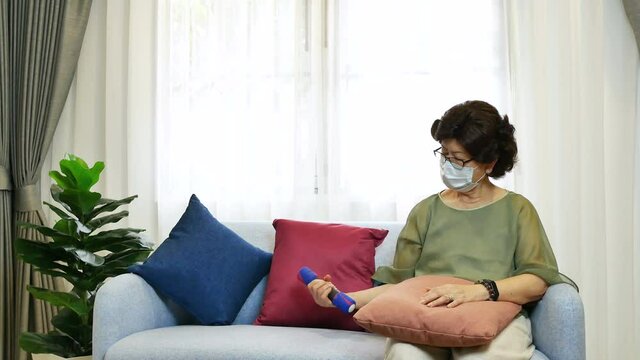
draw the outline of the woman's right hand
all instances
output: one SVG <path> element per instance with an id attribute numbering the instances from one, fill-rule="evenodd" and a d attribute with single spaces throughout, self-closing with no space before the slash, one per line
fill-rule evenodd
<path id="1" fill-rule="evenodd" d="M 335 286 L 331 283 L 331 279 L 330 275 L 326 275 L 321 279 L 317 279 L 310 282 L 307 286 L 316 304 L 322 307 L 335 307 L 329 299 L 328 296 L 331 291 Z"/>

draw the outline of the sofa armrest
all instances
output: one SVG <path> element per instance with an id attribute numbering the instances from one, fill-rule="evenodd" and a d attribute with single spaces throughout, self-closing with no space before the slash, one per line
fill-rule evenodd
<path id="1" fill-rule="evenodd" d="M 584 312 L 582 300 L 575 288 L 567 284 L 556 284 L 548 288 L 544 296 L 530 312 L 530 316 L 532 324 L 533 341 L 537 349 L 543 353 L 551 360 L 584 360 L 586 357 Z"/>
<path id="2" fill-rule="evenodd" d="M 92 336 L 94 360 L 103 360 L 108 349 L 115 343 L 131 334 L 145 330 L 182 324 L 193 321 L 189 315 L 175 304 L 163 298 L 142 278 L 134 274 L 123 274 L 109 280 L 101 286 L 96 296 L 93 318 L 93 332 Z"/>

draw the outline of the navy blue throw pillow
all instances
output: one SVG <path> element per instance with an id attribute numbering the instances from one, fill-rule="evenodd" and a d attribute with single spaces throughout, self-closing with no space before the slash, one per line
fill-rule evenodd
<path id="1" fill-rule="evenodd" d="M 130 271 L 142 277 L 154 288 L 171 299 L 193 315 L 204 325 L 224 325 L 231 324 L 249 295 L 262 278 L 269 272 L 272 255 L 248 243 L 235 233 L 216 220 L 196 196 L 192 195 L 186 210 L 167 238 L 143 264 L 130 267 Z"/>

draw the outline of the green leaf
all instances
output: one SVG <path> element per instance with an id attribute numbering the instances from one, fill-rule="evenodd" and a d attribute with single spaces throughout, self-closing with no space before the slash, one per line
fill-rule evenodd
<path id="1" fill-rule="evenodd" d="M 32 265 L 36 271 L 56 277 L 62 277 L 74 285 L 78 283 L 85 275 L 68 264 L 75 264 L 80 261 L 72 254 L 60 247 L 56 247 L 54 243 L 44 243 L 21 238 L 17 238 L 14 243 L 16 253 L 23 261 Z"/>
<path id="2" fill-rule="evenodd" d="M 96 234 L 92 236 L 92 238 L 97 239 L 103 237 L 121 237 L 128 236 L 130 232 L 131 233 L 141 233 L 145 231 L 145 229 L 131 228 L 118 228 L 120 229 L 115 229 L 103 231 Z"/>
<path id="3" fill-rule="evenodd" d="M 52 178 L 61 189 L 73 189 L 76 187 L 74 182 L 59 172 L 55 170 L 53 170 L 49 172 L 49 176 Z"/>
<path id="4" fill-rule="evenodd" d="M 86 234 L 90 234 L 93 230 L 89 228 L 83 224 L 79 221 L 75 221 L 78 233 L 79 232 L 81 232 Z"/>
<path id="5" fill-rule="evenodd" d="M 101 193 L 68 189 L 60 193 L 59 196 L 60 201 L 68 205 L 75 216 L 80 219 L 89 214 L 97 204 L 101 197 Z"/>
<path id="6" fill-rule="evenodd" d="M 22 222 L 18 222 L 18 226 L 25 228 L 33 229 L 45 236 L 50 237 L 55 240 L 68 240 L 72 242 L 76 240 L 74 237 L 67 234 L 51 228 L 41 225 Z M 65 220 L 59 220 L 62 221 L 67 221 Z"/>
<path id="7" fill-rule="evenodd" d="M 145 260 L 151 250 L 128 249 L 128 250 L 118 253 L 114 253 L 110 254 L 105 257 L 105 265 L 112 264 L 117 262 L 129 265 L 137 262 Z"/>
<path id="8" fill-rule="evenodd" d="M 79 233 L 84 233 L 86 234 L 91 233 L 91 229 L 82 224 L 79 220 L 73 219 L 65 220 L 67 219 L 61 219 L 54 225 L 54 229 L 60 232 L 67 234 L 77 240 L 78 244 L 80 244 L 81 240 Z"/>
<path id="9" fill-rule="evenodd" d="M 128 216 L 129 212 L 125 210 L 120 212 L 104 216 L 93 220 L 87 223 L 88 227 L 95 230 L 109 223 L 115 223 Z"/>
<path id="10" fill-rule="evenodd" d="M 77 222 L 73 219 L 68 220 L 60 219 L 55 223 L 53 228 L 57 231 L 66 234 L 71 237 L 77 240 L 78 244 L 80 241 L 78 234 Z"/>
<path id="11" fill-rule="evenodd" d="M 103 205 L 95 208 L 93 212 L 87 216 L 87 220 L 90 220 L 101 213 L 113 211 L 119 207 L 131 203 L 135 198 L 139 197 L 136 195 L 135 195 L 119 200 L 110 200 Z"/>
<path id="12" fill-rule="evenodd" d="M 85 249 L 89 251 L 95 252 L 103 250 L 107 250 L 113 252 L 117 252 L 129 249 L 151 249 L 151 247 L 147 242 L 147 241 L 135 233 L 131 232 L 123 236 L 112 236 L 88 237 L 85 242 Z"/>
<path id="13" fill-rule="evenodd" d="M 98 205 L 103 205 L 110 202 L 111 202 L 115 200 L 103 197 L 98 203 Z"/>
<path id="14" fill-rule="evenodd" d="M 91 187 L 99 181 L 100 174 L 104 168 L 104 162 L 96 162 L 92 168 L 89 168 L 85 161 L 73 155 L 69 155 L 68 158 L 60 161 L 60 170 L 76 185 L 75 189 L 81 191 L 89 191 Z"/>
<path id="15" fill-rule="evenodd" d="M 50 191 L 52 199 L 62 205 L 66 210 L 70 212 L 75 216 L 78 217 L 72 211 L 71 207 L 67 204 L 61 199 L 60 200 L 60 195 L 64 190 L 64 189 L 54 184 L 52 185 L 51 186 Z"/>
<path id="16" fill-rule="evenodd" d="M 49 228 L 45 226 L 35 224 L 23 223 L 18 223 L 18 226 L 26 228 L 34 229 L 41 234 L 48 237 L 52 241 L 48 241 L 44 242 L 38 241 L 40 243 L 49 244 L 52 248 L 56 247 L 67 246 L 71 245 L 75 246 L 79 244 L 79 240 L 74 237 L 74 236 L 66 234 L 63 229 L 60 231 L 54 227 L 54 229 Z M 64 222 L 67 220 L 58 220 Z M 59 228 L 61 226 L 56 226 Z"/>
<path id="17" fill-rule="evenodd" d="M 92 252 L 82 249 L 74 249 L 70 251 L 72 251 L 78 260 L 82 261 L 82 262 L 95 267 L 103 265 L 105 261 L 104 257 L 92 253 Z"/>
<path id="18" fill-rule="evenodd" d="M 105 263 L 96 274 L 110 273 L 115 268 L 127 267 L 136 263 L 146 260 L 151 252 L 151 250 L 143 249 L 144 250 L 128 249 L 128 250 L 117 253 L 110 254 L 105 257 Z"/>
<path id="19" fill-rule="evenodd" d="M 108 278 L 113 277 L 129 272 L 128 269 L 130 265 L 126 266 L 114 266 L 110 267 L 107 269 L 102 269 L 102 271 L 96 274 L 93 278 L 97 283 L 98 284 L 99 284 Z"/>
<path id="20" fill-rule="evenodd" d="M 80 157 L 70 153 L 66 153 L 66 158 L 77 163 L 84 168 L 88 169 L 88 164 L 81 158 Z"/>
<path id="21" fill-rule="evenodd" d="M 108 251 L 112 253 L 117 253 L 125 251 L 129 249 L 145 250 L 145 249 L 149 250 L 153 250 L 153 248 L 147 244 L 145 240 L 139 238 L 137 239 L 133 239 L 125 241 L 119 241 L 110 245 L 106 245 L 102 246 L 102 250 Z"/>
<path id="22" fill-rule="evenodd" d="M 76 218 L 80 219 L 84 216 L 89 214 L 100 201 L 101 197 L 100 193 L 93 192 L 72 187 L 63 188 L 54 184 L 51 187 L 51 195 L 54 200 L 62 205 L 67 210 L 73 214 Z"/>
<path id="23" fill-rule="evenodd" d="M 35 266 L 35 270 L 43 274 L 46 274 L 55 277 L 61 277 L 65 279 L 70 283 L 75 286 L 82 283 L 82 275 L 78 276 L 73 276 L 70 272 L 66 272 L 49 269 L 44 269 L 36 267 Z M 89 288 L 82 289 L 87 291 L 92 290 Z"/>
<path id="24" fill-rule="evenodd" d="M 77 344 L 84 348 L 91 346 L 92 327 L 88 324 L 84 324 L 82 319 L 79 315 L 67 308 L 62 308 L 57 315 L 52 318 L 51 322 L 58 331 L 74 340 Z"/>
<path id="25" fill-rule="evenodd" d="M 46 301 L 55 306 L 63 306 L 72 310 L 80 316 L 85 316 L 89 314 L 90 310 L 89 306 L 85 300 L 81 299 L 78 295 L 71 293 L 51 291 L 47 289 L 31 286 L 27 286 L 27 289 L 35 298 Z"/>
<path id="26" fill-rule="evenodd" d="M 89 278 L 87 278 L 83 279 L 76 284 L 74 284 L 75 287 L 81 290 L 85 291 L 90 292 L 97 288 L 102 281 L 104 281 L 99 274 L 97 275 L 93 275 Z"/>
<path id="27" fill-rule="evenodd" d="M 35 270 L 44 274 L 48 274 L 54 276 L 60 276 L 69 279 L 76 279 L 83 275 L 82 273 L 75 269 L 66 265 L 57 262 L 43 263 L 36 263 L 31 263 L 34 267 Z"/>
<path id="28" fill-rule="evenodd" d="M 62 248 L 58 247 L 53 243 L 44 243 L 21 238 L 18 238 L 14 241 L 14 245 L 17 255 L 24 261 L 42 268 L 59 268 L 63 265 L 58 262 L 64 262 L 69 264 L 74 262 L 75 258 L 69 254 Z"/>
<path id="29" fill-rule="evenodd" d="M 61 218 L 67 220 L 75 220 L 74 218 L 61 209 L 52 204 L 45 201 L 43 203 L 46 205 Z"/>
<path id="30" fill-rule="evenodd" d="M 65 335 L 54 332 L 47 334 L 30 333 L 25 332 L 20 335 L 19 344 L 22 349 L 29 353 L 51 353 L 66 358 L 82 355 L 76 351 L 76 347 L 72 339 Z"/>
<path id="31" fill-rule="evenodd" d="M 104 170 L 105 166 L 104 162 L 96 162 L 92 168 L 90 170 L 95 180 L 94 185 L 99 179 L 99 177 L 102 171 Z"/>

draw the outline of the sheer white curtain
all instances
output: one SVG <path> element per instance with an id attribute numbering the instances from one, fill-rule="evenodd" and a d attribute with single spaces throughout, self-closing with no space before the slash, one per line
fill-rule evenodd
<path id="1" fill-rule="evenodd" d="M 585 307 L 587 352 L 590 359 L 635 359 L 640 352 L 639 312 L 640 220 L 639 202 L 640 184 L 638 54 L 632 31 L 620 1 L 573 0 L 567 1 L 530 0 L 508 2 L 509 46 L 514 121 L 518 130 L 521 161 L 515 172 L 515 190 L 529 197 L 536 206 L 544 223 L 562 270 L 579 283 Z"/>
<path id="2" fill-rule="evenodd" d="M 504 113 L 508 112 L 508 74 L 504 20 L 501 1 L 339 1 L 329 7 L 328 78 L 327 126 L 328 186 L 332 216 L 339 218 L 383 219 L 404 221 L 409 209 L 422 199 L 442 189 L 438 162 L 431 151 L 439 146 L 430 135 L 431 124 L 451 106 L 470 99 L 481 99 L 491 103 Z M 507 176 L 500 184 L 511 188 L 511 177 Z"/>
<path id="3" fill-rule="evenodd" d="M 152 239 L 157 239 L 157 212 L 155 190 L 155 115 L 156 3 L 151 0 L 94 0 L 83 43 L 75 79 L 44 165 L 41 184 L 43 199 L 47 199 L 52 181 L 47 174 L 51 169 L 58 169 L 58 161 L 67 153 L 74 153 L 92 164 L 96 161 L 105 161 L 106 166 L 99 184 L 94 188 L 109 198 L 119 198 L 136 194 L 140 196 L 129 206 L 130 216 L 117 225 L 128 223 L 132 227 L 145 228 Z M 48 219 L 56 218 L 54 214 L 49 213 Z"/>
<path id="4" fill-rule="evenodd" d="M 336 1 L 175 0 L 162 2 L 160 29 L 160 74 L 168 74 L 160 81 L 161 96 L 158 129 L 158 190 L 162 224 L 171 224 L 181 210 L 189 194 L 196 193 L 219 218 L 227 220 L 270 220 L 276 217 L 322 220 L 404 220 L 411 206 L 424 197 L 442 188 L 437 162 L 431 151 L 438 146 L 430 137 L 430 124 L 452 105 L 470 99 L 485 99 L 507 113 L 508 77 L 502 1 L 366 1 L 362 0 Z"/>
<path id="5" fill-rule="evenodd" d="M 300 6 L 303 2 L 293 0 L 249 1 L 162 1 L 160 11 L 160 94 L 158 125 L 158 187 L 161 229 L 167 233 L 181 212 L 191 193 L 196 193 L 215 215 L 222 219 L 270 219 L 272 212 L 291 206 L 296 190 L 309 175 L 304 166 L 295 166 L 305 160 L 305 152 L 311 139 L 310 128 L 303 125 L 312 122 L 303 97 L 310 87 L 310 72 L 301 32 L 304 9 Z"/>

